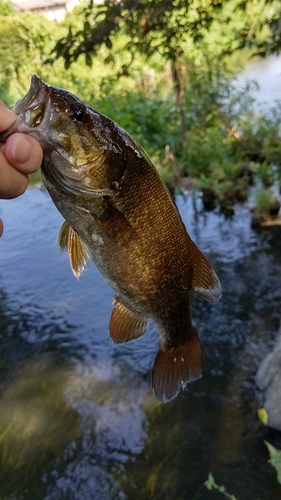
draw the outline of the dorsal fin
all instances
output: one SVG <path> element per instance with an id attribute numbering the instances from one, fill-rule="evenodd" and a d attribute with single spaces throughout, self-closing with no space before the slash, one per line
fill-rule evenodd
<path id="1" fill-rule="evenodd" d="M 109 326 L 110 334 L 111 339 L 116 343 L 122 343 L 134 340 L 140 338 L 145 332 L 147 327 L 148 321 L 147 317 L 142 316 L 137 313 L 132 311 L 125 306 L 121 301 L 119 297 L 115 297 L 114 302 L 114 307 L 112 311 L 111 318 Z"/>
<path id="2" fill-rule="evenodd" d="M 220 281 L 218 277 L 210 265 L 206 258 L 191 239 L 193 252 L 192 251 L 193 270 L 192 275 L 191 290 L 205 299 L 212 302 L 216 302 L 221 298 L 222 294 L 222 290 Z"/>
<path id="3" fill-rule="evenodd" d="M 90 254 L 87 246 L 80 237 L 74 229 L 65 221 L 62 225 L 59 233 L 58 242 L 60 250 L 63 251 L 68 250 L 70 264 L 73 274 L 78 280 L 85 269 L 87 264 L 90 259 Z"/>

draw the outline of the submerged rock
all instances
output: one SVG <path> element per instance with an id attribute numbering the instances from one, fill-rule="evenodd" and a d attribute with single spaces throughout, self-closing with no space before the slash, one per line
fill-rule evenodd
<path id="1" fill-rule="evenodd" d="M 277 343 L 273 351 L 264 358 L 256 374 L 256 383 L 259 389 L 265 392 L 265 400 L 263 405 L 265 410 L 268 412 L 269 418 L 268 424 L 269 426 L 281 431 L 281 326 L 280 328 Z"/>

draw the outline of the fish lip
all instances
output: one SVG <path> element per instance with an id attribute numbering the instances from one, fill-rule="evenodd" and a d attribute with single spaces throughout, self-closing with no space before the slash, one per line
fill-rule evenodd
<path id="1" fill-rule="evenodd" d="M 42 81 L 36 74 L 32 74 L 30 87 L 26 95 L 20 100 L 15 103 L 11 108 L 12 111 L 19 115 L 25 111 L 38 99 L 38 103 L 41 101 L 45 101 L 46 97 L 47 97 L 48 91 L 49 86 Z M 39 98 L 42 96 L 42 99 Z"/>
<path id="2" fill-rule="evenodd" d="M 34 74 L 31 79 L 31 85 L 26 95 L 20 100 L 15 103 L 15 105 L 10 108 L 17 116 L 14 122 L 4 131 L 0 135 L 0 142 L 6 142 L 9 136 L 16 132 L 27 134 L 37 139 L 43 149 L 48 149 L 50 146 L 46 133 L 44 136 L 42 141 L 42 134 L 39 128 L 47 113 L 49 113 L 49 99 L 50 93 L 49 86 L 42 81 L 38 76 Z"/>

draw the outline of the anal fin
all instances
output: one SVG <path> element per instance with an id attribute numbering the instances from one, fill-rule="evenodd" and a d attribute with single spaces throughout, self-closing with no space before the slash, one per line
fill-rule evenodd
<path id="1" fill-rule="evenodd" d="M 59 234 L 58 241 L 59 247 L 61 251 L 68 250 L 70 265 L 74 275 L 78 280 L 90 259 L 90 254 L 87 246 L 80 237 L 74 229 L 65 221 L 62 225 Z"/>
<path id="2" fill-rule="evenodd" d="M 199 379 L 202 375 L 202 350 L 200 341 L 197 333 L 194 327 L 192 327 L 192 336 L 185 344 L 166 349 L 164 347 L 160 347 L 155 360 L 152 375 L 152 385 L 155 395 L 161 402 L 165 403 L 170 401 L 176 397 L 181 389 L 184 389 L 187 383 Z"/>
<path id="3" fill-rule="evenodd" d="M 114 302 L 114 307 L 112 311 L 109 327 L 110 332 L 110 336 L 113 342 L 118 343 L 123 343 L 137 339 L 141 337 L 145 333 L 147 326 L 148 322 L 148 318 L 142 316 L 137 313 L 130 310 L 120 301 L 119 297 L 115 297 Z"/>

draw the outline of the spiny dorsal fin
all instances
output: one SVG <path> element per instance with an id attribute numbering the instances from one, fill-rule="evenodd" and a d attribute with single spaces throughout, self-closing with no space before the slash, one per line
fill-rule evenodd
<path id="1" fill-rule="evenodd" d="M 193 272 L 192 277 L 191 290 L 205 299 L 212 302 L 216 302 L 221 298 L 222 294 L 221 284 L 218 277 L 208 262 L 206 258 L 198 248 L 193 241 L 193 254 L 192 258 L 193 262 Z"/>
<path id="2" fill-rule="evenodd" d="M 87 246 L 80 237 L 74 229 L 65 221 L 62 225 L 59 233 L 58 242 L 60 250 L 63 251 L 68 250 L 70 265 L 74 275 L 78 280 L 85 269 L 87 264 L 90 259 L 90 254 Z"/>
<path id="3" fill-rule="evenodd" d="M 114 307 L 112 312 L 109 326 L 110 334 L 111 339 L 116 343 L 122 343 L 134 340 L 139 338 L 145 333 L 148 323 L 148 319 L 130 310 L 120 301 L 119 297 L 115 297 L 114 302 Z"/>
<path id="4" fill-rule="evenodd" d="M 152 375 L 152 385 L 155 395 L 161 402 L 165 403 L 170 401 L 175 398 L 181 389 L 184 389 L 187 384 L 200 378 L 202 374 L 202 350 L 199 338 L 195 328 L 193 326 L 190 337 L 186 343 L 178 345 L 174 347 L 166 349 L 160 346 L 159 350 L 155 359 Z"/>

